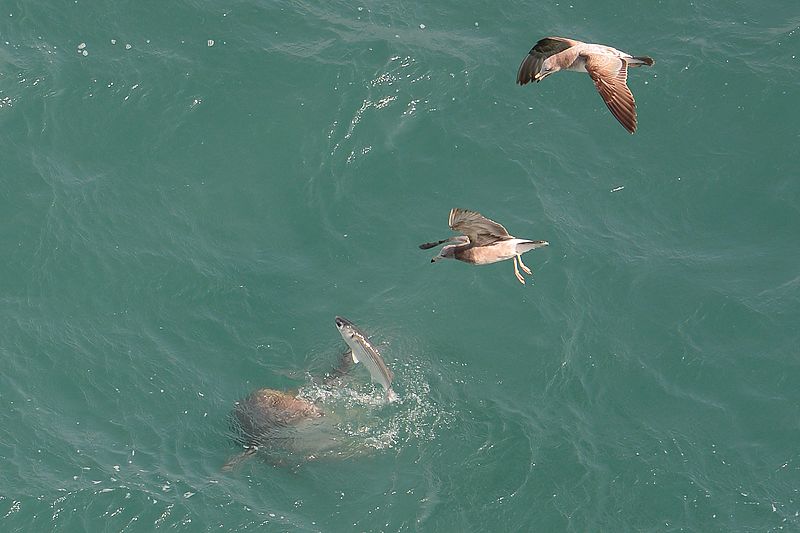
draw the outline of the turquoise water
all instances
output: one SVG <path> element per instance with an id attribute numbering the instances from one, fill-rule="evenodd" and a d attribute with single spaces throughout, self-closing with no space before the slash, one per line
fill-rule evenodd
<path id="1" fill-rule="evenodd" d="M 795 1 L 654 3 L 404 2 L 54 2 L 8 0 L 0 3 L 0 377 L 0 531 L 204 531 L 767 531 L 800 529 L 799 472 L 800 230 L 799 132 L 800 14 Z M 259 387 L 302 390 L 335 413 L 337 429 L 348 434 L 347 454 L 277 465 L 262 456 L 227 474 L 219 468 L 238 449 L 227 419 L 234 402 Z M 537 39 L 555 33 L 655 57 L 655 67 L 632 70 L 628 79 L 639 109 L 639 130 L 632 137 L 612 118 L 587 76 L 566 72 L 525 88 L 514 85 L 517 66 Z M 510 262 L 478 267 L 456 262 L 431 263 L 419 243 L 448 236 L 447 216 L 451 206 L 477 209 L 522 237 L 551 242 L 524 257 L 535 274 L 525 287 L 516 282 Z M 394 373 L 399 402 L 387 405 L 363 368 L 355 368 L 345 389 L 327 392 L 310 383 L 333 365 L 345 347 L 332 320 L 346 316 L 372 335 Z"/>

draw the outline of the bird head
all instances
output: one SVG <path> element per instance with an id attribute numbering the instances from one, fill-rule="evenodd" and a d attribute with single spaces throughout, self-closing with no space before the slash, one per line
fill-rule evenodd
<path id="1" fill-rule="evenodd" d="M 431 259 L 431 263 L 434 263 L 443 259 L 454 258 L 454 250 L 455 246 L 450 245 L 444 247 L 440 250 L 439 254 L 435 256 Z"/>

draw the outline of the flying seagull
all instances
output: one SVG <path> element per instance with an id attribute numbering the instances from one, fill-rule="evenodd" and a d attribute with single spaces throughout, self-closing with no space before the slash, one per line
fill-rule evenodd
<path id="1" fill-rule="evenodd" d="M 538 41 L 520 65 L 517 76 L 517 84 L 524 85 L 531 81 L 539 82 L 549 75 L 560 70 L 569 70 L 588 73 L 604 101 L 613 115 L 631 134 L 635 132 L 637 125 L 637 119 L 634 98 L 627 84 L 627 75 L 628 67 L 637 67 L 641 65 L 653 66 L 654 60 L 647 56 L 633 56 L 609 46 L 588 43 L 561 37 L 547 37 Z"/>
<path id="2" fill-rule="evenodd" d="M 457 243 L 446 245 L 441 249 L 439 254 L 431 259 L 432 263 L 444 258 L 451 258 L 475 265 L 489 264 L 513 258 L 515 275 L 522 285 L 526 282 L 518 270 L 517 263 L 528 275 L 533 273 L 522 261 L 521 254 L 531 250 L 549 245 L 548 241 L 539 240 L 535 241 L 513 237 L 502 225 L 489 219 L 474 211 L 456 208 L 450 210 L 449 221 L 449 228 L 462 234 L 438 241 L 420 244 L 420 249 L 429 249 L 448 242 Z"/>

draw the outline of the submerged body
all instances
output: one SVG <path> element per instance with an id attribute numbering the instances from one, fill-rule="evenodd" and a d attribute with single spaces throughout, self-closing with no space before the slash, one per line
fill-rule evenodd
<path id="1" fill-rule="evenodd" d="M 452 230 L 461 232 L 461 235 L 419 245 L 421 249 L 428 249 L 449 242 L 457 243 L 444 246 L 438 255 L 432 258 L 431 262 L 449 258 L 476 265 L 483 265 L 513 259 L 515 275 L 520 283 L 524 284 L 525 280 L 519 272 L 517 264 L 528 274 L 533 273 L 522 261 L 521 255 L 531 250 L 549 245 L 548 241 L 521 239 L 513 236 L 500 224 L 485 217 L 477 212 L 453 207 L 450 212 L 448 225 Z"/>
<path id="2" fill-rule="evenodd" d="M 631 133 L 635 132 L 637 125 L 637 118 L 634 98 L 627 84 L 627 67 L 650 66 L 654 65 L 654 60 L 647 56 L 634 56 L 609 46 L 584 42 L 560 37 L 547 37 L 537 42 L 520 65 L 517 76 L 517 83 L 523 85 L 531 81 L 538 82 L 550 75 L 561 70 L 567 70 L 588 73 L 608 108 L 618 121 Z"/>
<path id="3" fill-rule="evenodd" d="M 232 413 L 232 422 L 238 442 L 245 447 L 245 451 L 228 459 L 223 466 L 223 470 L 230 470 L 239 463 L 255 454 L 261 448 L 268 448 L 285 445 L 292 435 L 292 430 L 303 422 L 323 417 L 323 412 L 313 403 L 298 397 L 291 391 L 287 392 L 264 388 L 255 391 L 245 398 L 237 402 Z"/>
<path id="4" fill-rule="evenodd" d="M 300 420 L 322 417 L 322 411 L 314 404 L 293 394 L 294 390 L 287 392 L 264 388 L 255 391 L 246 398 L 236 403 L 234 410 L 234 417 L 239 427 L 248 438 L 248 444 L 262 444 L 262 440 L 268 439 L 276 428 L 282 428 L 297 424 Z"/>

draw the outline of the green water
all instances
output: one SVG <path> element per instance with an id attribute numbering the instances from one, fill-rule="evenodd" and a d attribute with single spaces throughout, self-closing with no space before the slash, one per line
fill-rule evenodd
<path id="1" fill-rule="evenodd" d="M 0 15 L 0 531 L 205 531 L 763 531 L 800 529 L 799 375 L 800 337 L 800 154 L 800 11 L 794 1 L 758 2 L 384 2 L 58 2 L 2 0 Z M 387 406 L 362 367 L 331 404 L 358 453 L 278 467 L 262 456 L 227 474 L 219 468 L 238 449 L 227 424 L 233 403 L 258 387 L 315 389 L 309 381 L 329 369 L 345 347 L 332 320 L 346 316 L 372 335 L 394 373 L 399 402 Z M 535 40 L 559 34 L 655 57 L 655 67 L 632 70 L 628 79 L 639 110 L 639 130 L 631 137 L 611 116 L 586 74 L 563 73 L 526 87 L 515 86 L 516 69 Z M 516 282 L 510 262 L 478 267 L 452 261 L 433 264 L 418 243 L 448 237 L 447 216 L 451 206 L 475 209 L 502 223 L 516 236 L 551 242 L 524 257 L 534 273 L 525 287 Z"/>

